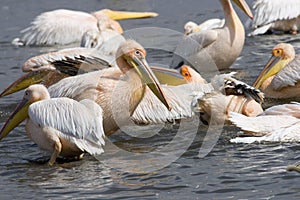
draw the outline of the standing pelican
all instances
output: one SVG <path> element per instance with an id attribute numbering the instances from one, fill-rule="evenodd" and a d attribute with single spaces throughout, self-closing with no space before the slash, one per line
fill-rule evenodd
<path id="1" fill-rule="evenodd" d="M 132 12 L 116 11 L 105 9 L 90 14 L 81 11 L 77 11 L 62 9 L 45 12 L 37 16 L 34 20 L 29 27 L 21 31 L 23 37 L 14 39 L 13 43 L 20 45 L 52 45 L 59 44 L 64 45 L 80 41 L 82 36 L 85 32 L 89 30 L 93 30 L 97 31 L 97 20 L 104 16 L 108 17 L 112 28 L 120 33 L 124 32 L 123 31 L 121 26 L 116 20 L 135 18 L 154 17 L 158 15 L 157 13 L 147 12 Z"/>
<path id="2" fill-rule="evenodd" d="M 253 21 L 251 26 L 252 32 L 248 35 L 251 36 L 263 34 L 269 31 L 280 31 L 289 32 L 292 34 L 296 34 L 300 26 L 300 0 L 256 0 L 253 5 L 254 12 L 254 16 Z"/>
<path id="3" fill-rule="evenodd" d="M 256 80 L 253 86 L 259 89 L 264 92 L 266 97 L 273 98 L 291 98 L 296 97 L 300 95 L 300 89 L 299 91 L 300 83 L 300 73 L 299 69 L 300 65 L 300 59 L 299 55 L 295 56 L 295 51 L 293 46 L 289 44 L 284 43 L 280 43 L 273 48 L 272 53 L 272 57 L 266 65 Z"/>
<path id="4" fill-rule="evenodd" d="M 190 21 L 185 24 L 184 27 L 185 35 L 189 35 L 189 34 L 198 32 L 203 31 L 214 29 L 221 28 L 223 27 L 225 23 L 225 19 L 219 19 L 215 18 L 217 19 L 210 19 L 200 24 L 199 25 L 194 22 Z"/>
<path id="5" fill-rule="evenodd" d="M 65 97 L 59 98 L 54 98 L 50 99 L 50 95 L 45 86 L 41 85 L 31 85 L 25 92 L 23 99 L 1 129 L 0 134 L 0 139 L 3 139 L 9 132 L 26 118 L 28 117 L 25 128 L 27 133 L 31 140 L 35 142 L 40 148 L 51 152 L 52 154 L 48 164 L 53 165 L 59 155 L 66 157 L 81 157 L 85 151 L 92 155 L 97 155 L 103 153 L 104 137 L 104 133 L 102 123 L 102 111 L 101 107 L 91 100 L 85 99 L 79 102 Z"/>
<path id="6" fill-rule="evenodd" d="M 244 45 L 245 33 L 243 25 L 238 16 L 234 10 L 230 0 L 219 0 L 223 8 L 225 16 L 225 24 L 222 28 L 204 31 L 197 33 L 190 34 L 186 39 L 185 37 L 183 44 L 179 44 L 177 50 L 173 53 L 176 55 L 172 63 L 172 67 L 179 68 L 182 64 L 182 58 L 187 60 L 197 71 L 201 72 L 203 69 L 211 71 L 211 70 L 224 69 L 229 68 L 236 59 L 240 54 Z M 232 0 L 251 18 L 252 18 L 252 14 L 250 9 L 244 0 Z M 177 55 L 182 57 L 178 59 Z"/>
<path id="7" fill-rule="evenodd" d="M 241 136 L 230 140 L 232 141 L 230 142 L 239 143 L 268 142 L 300 142 L 300 133 L 299 135 L 300 127 L 300 103 L 292 103 L 290 104 L 285 104 L 271 107 L 264 112 L 260 115 L 256 117 L 248 117 L 241 115 L 237 113 L 230 113 L 230 121 L 238 127 L 247 132 L 246 137 Z"/>
<path id="8" fill-rule="evenodd" d="M 228 122 L 229 113 L 233 111 L 236 112 L 241 113 L 247 116 L 256 116 L 263 112 L 261 105 L 261 103 L 263 100 L 263 94 L 261 94 L 259 90 L 257 90 L 250 86 L 231 77 L 235 73 L 217 75 L 212 79 L 211 83 L 207 84 L 200 74 L 188 66 L 184 66 L 180 69 L 181 73 L 189 83 L 199 83 L 203 85 L 203 90 L 205 94 L 201 94 L 194 99 L 192 106 L 194 111 L 200 113 L 200 118 L 203 123 L 208 124 L 212 116 L 214 116 L 217 123 Z"/>

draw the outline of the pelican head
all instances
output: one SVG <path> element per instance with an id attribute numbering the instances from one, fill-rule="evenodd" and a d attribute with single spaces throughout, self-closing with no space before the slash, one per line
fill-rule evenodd
<path id="1" fill-rule="evenodd" d="M 202 30 L 200 30 L 200 26 L 199 26 L 194 22 L 191 21 L 187 22 L 184 26 L 185 33 L 183 34 L 188 35 L 192 33 L 199 32 Z"/>
<path id="2" fill-rule="evenodd" d="M 160 84 L 156 77 L 150 68 L 145 58 L 146 58 L 146 52 L 144 48 L 139 44 L 133 40 L 127 40 L 120 46 L 117 52 L 117 63 L 121 71 L 125 74 L 131 70 L 132 69 L 134 69 L 137 73 L 141 79 L 143 83 L 145 83 L 159 99 L 170 111 L 172 109 L 171 108 L 167 101 L 163 92 L 160 86 Z"/>
<path id="3" fill-rule="evenodd" d="M 275 75 L 283 68 L 292 60 L 295 58 L 295 51 L 293 46 L 289 44 L 285 43 L 280 43 L 273 48 L 272 52 L 272 56 L 268 62 L 265 66 L 253 85 L 256 88 L 260 88 L 263 82 L 268 78 Z"/>
<path id="4" fill-rule="evenodd" d="M 38 101 L 46 99 L 50 99 L 50 96 L 48 91 L 46 87 L 40 84 L 35 84 L 30 86 L 25 90 L 25 92 L 22 101 L 18 104 L 16 108 L 11 115 L 10 115 L 5 124 L 2 128 L 0 132 L 0 140 L 7 136 L 11 130 L 12 130 L 28 117 L 28 109 L 31 104 Z"/>
<path id="5" fill-rule="evenodd" d="M 190 67 L 186 65 L 184 65 L 180 68 L 180 72 L 181 74 L 188 83 L 203 83 L 203 84 L 207 83 L 205 79 L 203 79 L 201 75 L 193 69 Z"/>

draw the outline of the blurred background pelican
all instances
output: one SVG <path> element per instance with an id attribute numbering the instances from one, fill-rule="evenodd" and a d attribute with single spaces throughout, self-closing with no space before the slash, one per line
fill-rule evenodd
<path id="1" fill-rule="evenodd" d="M 116 20 L 129 19 L 136 18 L 155 17 L 159 14 L 151 12 L 135 12 L 115 11 L 107 9 L 103 9 L 92 13 L 91 14 L 80 11 L 76 11 L 64 9 L 55 10 L 42 13 L 36 17 L 30 26 L 21 31 L 22 35 L 21 38 L 16 38 L 11 42 L 16 45 L 56 45 L 54 44 L 64 45 L 80 41 L 84 33 L 89 30 L 98 31 L 97 22 L 100 18 L 104 17 L 108 17 L 109 23 L 111 28 L 120 33 L 124 32 L 121 26 Z"/>
<path id="2" fill-rule="evenodd" d="M 185 35 L 189 35 L 189 34 L 198 32 L 203 31 L 214 29 L 221 28 L 223 27 L 225 23 L 225 19 L 221 19 L 213 18 L 215 19 L 211 19 L 207 20 L 200 24 L 199 25 L 192 21 L 187 22 L 184 26 L 184 31 Z"/>
<path id="3" fill-rule="evenodd" d="M 264 34 L 268 32 L 276 32 L 280 31 L 287 32 L 293 34 L 297 34 L 299 29 L 300 23 L 300 0 L 256 0 L 253 5 L 254 15 L 253 22 L 249 21 L 248 24 L 250 24 L 252 31 L 249 35 L 252 36 L 257 35 Z"/>
<path id="4" fill-rule="evenodd" d="M 232 5 L 231 0 L 220 0 L 224 12 L 225 20 L 225 25 L 221 28 L 208 30 L 194 33 L 187 36 L 183 41 L 179 43 L 175 51 L 171 66 L 174 68 L 180 68 L 183 62 L 183 58 L 194 68 L 201 73 L 204 71 L 215 71 L 218 69 L 225 69 L 230 67 L 240 54 L 242 50 L 244 45 L 245 35 L 245 31 L 243 25 L 235 11 Z M 251 19 L 252 17 L 252 13 L 246 2 L 243 0 L 233 0 Z"/>

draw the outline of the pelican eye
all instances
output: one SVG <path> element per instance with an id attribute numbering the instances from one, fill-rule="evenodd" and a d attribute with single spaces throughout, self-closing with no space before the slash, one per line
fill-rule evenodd
<path id="1" fill-rule="evenodd" d="M 139 58 L 143 58 L 143 56 L 141 52 L 142 51 L 137 50 L 134 52 L 135 56 L 137 56 Z"/>
<path id="2" fill-rule="evenodd" d="M 281 49 L 277 49 L 273 51 L 273 55 L 278 57 L 281 56 L 282 56 L 283 50 Z"/>

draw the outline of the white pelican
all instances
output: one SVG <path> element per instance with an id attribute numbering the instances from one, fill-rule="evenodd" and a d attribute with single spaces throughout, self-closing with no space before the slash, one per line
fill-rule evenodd
<path id="1" fill-rule="evenodd" d="M 214 116 L 217 123 L 227 122 L 228 120 L 229 113 L 233 111 L 236 112 L 241 113 L 247 116 L 256 116 L 263 112 L 261 105 L 261 103 L 263 100 L 263 94 L 258 90 L 244 83 L 231 77 L 235 73 L 217 75 L 212 79 L 211 83 L 205 85 L 206 81 L 202 78 L 200 74 L 188 66 L 183 66 L 181 69 L 181 73 L 189 83 L 198 83 L 203 84 L 203 90 L 204 94 L 197 95 L 192 103 L 193 111 L 200 113 L 200 118 L 203 123 L 208 124 L 212 116 Z"/>
<path id="2" fill-rule="evenodd" d="M 223 8 L 225 17 L 225 24 L 222 28 L 204 31 L 198 33 L 194 33 L 189 35 L 184 39 L 183 44 L 179 43 L 177 49 L 174 53 L 174 58 L 172 62 L 171 66 L 177 68 L 182 65 L 182 58 L 186 59 L 197 71 L 202 72 L 202 70 L 208 70 L 208 71 L 220 69 L 224 69 L 229 68 L 236 59 L 240 54 L 244 45 L 245 33 L 243 25 L 233 8 L 230 0 L 219 0 Z M 232 0 L 251 18 L 252 18 L 252 14 L 250 9 L 244 0 Z M 195 43 L 194 45 L 190 43 Z"/>
<path id="3" fill-rule="evenodd" d="M 241 115 L 237 113 L 230 113 L 230 121 L 238 127 L 247 133 L 244 138 L 242 134 L 241 136 L 230 140 L 232 141 L 230 142 L 239 143 L 268 142 L 300 142 L 300 133 L 299 135 L 300 127 L 300 103 L 292 103 L 290 104 L 285 104 L 277 106 L 274 106 L 268 109 L 262 114 L 256 117 L 248 117 Z"/>
<path id="4" fill-rule="evenodd" d="M 300 0 L 256 0 L 253 5 L 254 15 L 253 21 L 251 26 L 252 32 L 248 35 L 251 36 L 258 35 L 266 33 L 268 31 L 280 31 L 289 32 L 292 34 L 296 34 L 300 26 Z"/>
<path id="5" fill-rule="evenodd" d="M 118 67 L 115 63 L 115 56 L 102 54 L 98 49 L 82 48 L 71 48 L 53 52 L 52 52 L 33 57 L 29 59 L 22 65 L 22 70 L 27 73 L 21 77 L 17 80 L 8 86 L 0 95 L 2 97 L 16 92 L 26 88 L 33 84 L 43 83 L 47 87 L 53 84 L 66 77 L 70 76 L 74 76 L 79 74 L 97 70 L 113 67 Z M 177 70 L 151 66 L 151 68 L 161 84 L 176 85 L 185 84 L 186 82 L 183 77 L 179 74 Z M 106 48 L 105 46 L 110 43 L 111 42 L 105 43 L 103 47 Z"/>
<path id="6" fill-rule="evenodd" d="M 62 9 L 57 9 L 59 10 L 55 10 L 42 13 L 36 17 L 29 27 L 21 31 L 22 35 L 20 39 L 18 38 L 14 39 L 13 43 L 20 45 L 20 44 L 27 45 L 52 45 L 59 44 L 64 45 L 80 41 L 82 36 L 86 31 L 91 30 L 98 31 L 97 20 L 103 16 L 108 17 L 112 28 L 120 33 L 123 32 L 122 28 L 116 20 L 135 18 L 154 17 L 158 15 L 157 13 L 147 12 L 132 12 L 116 11 L 105 9 L 90 14 L 85 12 Z"/>
<path id="7" fill-rule="evenodd" d="M 0 139 L 3 139 L 9 132 L 26 118 L 28 118 L 25 129 L 30 139 L 36 143 L 40 148 L 51 152 L 52 154 L 48 164 L 53 166 L 58 156 L 69 157 L 82 157 L 83 153 L 87 152 L 92 155 L 97 155 L 103 153 L 104 137 L 105 137 L 102 124 L 102 111 L 101 107 L 91 100 L 85 99 L 79 102 L 65 97 L 59 98 L 54 98 L 50 99 L 50 95 L 45 86 L 41 85 L 31 85 L 25 92 L 23 99 L 19 104 L 0 131 Z"/>
<path id="8" fill-rule="evenodd" d="M 198 32 L 203 31 L 214 29 L 221 28 L 223 27 L 225 23 L 225 19 L 221 19 L 213 18 L 215 19 L 210 19 L 200 24 L 199 25 L 194 22 L 190 21 L 185 24 L 184 27 L 185 35 L 189 35 L 189 34 Z"/>
<path id="9" fill-rule="evenodd" d="M 300 65 L 300 57 L 295 55 L 295 51 L 293 46 L 289 44 L 284 43 L 280 43 L 273 48 L 272 53 L 272 57 L 266 65 L 256 80 L 253 86 L 259 89 L 264 92 L 266 97 L 273 98 L 289 98 L 298 97 L 300 94 L 299 86 L 300 88 L 300 73 L 299 69 Z"/>
<path id="10" fill-rule="evenodd" d="M 121 45 L 117 52 L 117 56 L 116 61 L 119 68 L 110 68 L 63 79 L 57 83 L 48 88 L 52 97 L 66 96 L 78 100 L 87 98 L 93 100 L 100 105 L 103 110 L 103 123 L 105 134 L 109 135 L 115 132 L 119 127 L 119 123 L 123 123 L 124 120 L 128 120 L 128 117 L 131 116 L 145 94 L 146 88 L 145 84 L 149 85 L 148 86 L 164 105 L 170 110 L 171 108 L 155 76 L 145 60 L 146 52 L 142 46 L 132 40 L 128 40 Z M 115 121 L 115 117 L 121 117 L 118 122 Z M 118 112 L 120 115 L 114 115 L 114 111 Z"/>
<path id="11" fill-rule="evenodd" d="M 116 54 L 116 52 L 119 47 L 125 40 L 125 39 L 120 33 L 116 31 L 111 28 L 109 18 L 105 17 L 103 17 L 98 20 L 98 31 L 92 30 L 90 30 L 84 33 L 81 39 L 81 47 L 92 48 L 98 49 L 97 50 L 97 51 L 106 56 L 110 56 L 114 58 L 115 58 Z"/>

